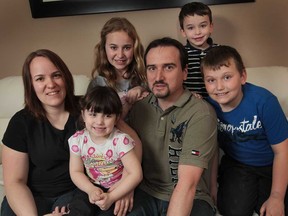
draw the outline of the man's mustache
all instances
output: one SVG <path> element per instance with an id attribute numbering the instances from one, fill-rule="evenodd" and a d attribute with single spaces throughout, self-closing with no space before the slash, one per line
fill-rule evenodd
<path id="1" fill-rule="evenodd" d="M 159 84 L 163 84 L 168 85 L 162 80 L 158 80 L 160 81 L 155 81 L 153 84 L 153 86 Z"/>

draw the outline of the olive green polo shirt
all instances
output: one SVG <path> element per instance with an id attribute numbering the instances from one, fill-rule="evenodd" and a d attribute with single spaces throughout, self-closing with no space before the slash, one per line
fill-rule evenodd
<path id="1" fill-rule="evenodd" d="M 164 111 L 157 105 L 157 100 L 153 94 L 136 103 L 131 110 L 129 119 L 130 124 L 138 134 L 142 142 L 143 153 L 142 164 L 144 178 L 140 186 L 140 188 L 149 194 L 159 199 L 169 201 L 175 186 L 178 180 L 178 164 L 196 166 L 207 170 L 209 161 L 213 155 L 217 145 L 217 120 L 216 115 L 212 107 L 206 101 L 193 97 L 190 91 L 186 90 L 183 94 L 173 106 Z M 202 176 L 198 185 L 195 198 L 205 200 L 213 206 L 212 201 L 208 194 L 208 189 Z"/>

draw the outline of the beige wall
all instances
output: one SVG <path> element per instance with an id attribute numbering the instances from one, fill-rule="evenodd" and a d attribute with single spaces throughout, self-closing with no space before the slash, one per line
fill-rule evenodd
<path id="1" fill-rule="evenodd" d="M 28 0 L 0 0 L 0 78 L 9 75 L 19 75 L 25 57 L 32 51 L 41 48 L 47 48 L 52 50 L 59 54 L 67 64 L 73 73 L 77 74 L 82 73 L 89 75 L 93 64 L 93 48 L 99 38 L 99 33 L 104 23 L 110 18 L 114 16 L 123 16 L 129 19 L 135 26 L 145 47 L 152 39 L 164 36 L 169 36 L 177 39 L 184 43 L 179 33 L 178 18 L 179 8 L 169 9 L 114 13 L 36 19 L 32 19 Z M 225 44 L 233 46 L 239 50 L 243 57 L 247 67 L 277 65 L 288 66 L 288 20 L 286 16 L 288 9 L 288 4 L 287 0 L 257 0 L 253 3 L 218 5 L 210 6 L 213 12 L 214 22 L 214 30 L 213 37 L 214 41 L 220 44 Z"/>

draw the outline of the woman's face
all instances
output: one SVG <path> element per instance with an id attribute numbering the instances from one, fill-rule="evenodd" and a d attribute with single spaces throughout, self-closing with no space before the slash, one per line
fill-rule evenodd
<path id="1" fill-rule="evenodd" d="M 130 38 L 126 32 L 122 31 L 116 31 L 118 32 L 114 32 L 107 34 L 106 39 L 105 50 L 109 63 L 115 68 L 118 73 L 118 75 L 122 76 L 126 71 L 133 59 L 133 46 L 134 42 L 133 42 L 132 38 Z"/>
<path id="2" fill-rule="evenodd" d="M 54 64 L 46 57 L 36 57 L 31 61 L 30 68 L 30 73 L 33 87 L 38 98 L 41 102 L 45 110 L 58 108 L 65 109 L 65 103 L 64 105 L 66 94 L 66 90 L 62 72 L 58 70 Z"/>

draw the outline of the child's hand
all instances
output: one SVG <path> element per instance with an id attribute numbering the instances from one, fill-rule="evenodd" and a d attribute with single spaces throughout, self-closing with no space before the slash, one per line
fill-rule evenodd
<path id="1" fill-rule="evenodd" d="M 150 93 L 150 92 L 146 90 L 143 92 L 142 93 L 139 99 L 140 100 L 148 96 Z"/>
<path id="2" fill-rule="evenodd" d="M 100 207 L 101 210 L 105 210 L 104 211 L 109 209 L 110 207 L 114 202 L 114 200 L 112 200 L 110 194 L 108 193 L 102 193 L 100 196 L 100 200 L 95 202 L 96 205 Z"/>
<path id="3" fill-rule="evenodd" d="M 118 199 L 115 203 L 114 211 L 114 215 L 120 216 L 125 215 L 129 212 L 131 212 L 133 207 L 133 203 L 134 191 L 131 191 L 130 193 L 124 196 L 119 200 Z"/>
<path id="4" fill-rule="evenodd" d="M 100 198 L 101 194 L 105 193 L 103 191 L 103 190 L 98 187 L 95 186 L 93 190 L 89 191 L 88 195 L 90 203 L 94 204 L 102 198 Z"/>
<path id="5" fill-rule="evenodd" d="M 133 203 L 134 191 L 131 191 L 131 192 L 125 195 L 119 199 L 114 202 L 115 205 L 114 210 L 114 215 L 117 216 L 121 216 L 125 215 L 132 210 L 133 206 Z M 108 192 L 109 193 L 110 193 L 120 185 L 122 180 L 126 177 L 122 176 L 122 179 L 111 186 Z"/>
<path id="6" fill-rule="evenodd" d="M 199 94 L 194 92 L 191 92 L 193 96 L 194 96 L 199 99 L 200 99 L 204 98 Z"/>
<path id="7" fill-rule="evenodd" d="M 126 101 L 131 104 L 133 104 L 137 101 L 142 99 L 148 95 L 149 93 L 147 95 L 147 92 L 145 88 L 141 86 L 137 86 L 133 88 L 128 91 L 126 97 Z"/>

